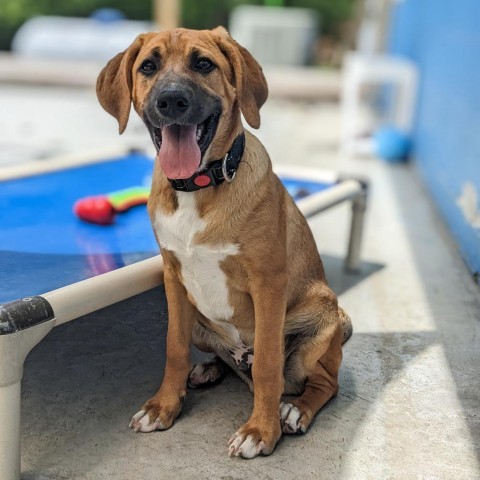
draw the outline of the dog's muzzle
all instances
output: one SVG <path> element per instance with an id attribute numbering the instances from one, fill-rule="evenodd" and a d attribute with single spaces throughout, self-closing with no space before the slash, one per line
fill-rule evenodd
<path id="1" fill-rule="evenodd" d="M 158 153 L 158 157 L 162 169 L 168 178 L 175 179 L 183 179 L 191 177 L 199 168 L 204 154 L 214 138 L 221 113 L 221 100 L 193 82 L 187 79 L 171 79 L 164 79 L 151 91 L 144 115 L 144 119 Z"/>

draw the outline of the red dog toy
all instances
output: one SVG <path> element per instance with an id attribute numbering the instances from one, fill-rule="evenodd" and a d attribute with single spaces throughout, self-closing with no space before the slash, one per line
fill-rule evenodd
<path id="1" fill-rule="evenodd" d="M 88 222 L 103 225 L 108 225 L 113 223 L 116 215 L 138 205 L 146 204 L 149 196 L 150 190 L 144 187 L 133 187 L 127 189 L 115 192 L 109 194 L 83 198 L 77 201 L 74 205 L 73 209 L 75 214 L 81 219 Z"/>

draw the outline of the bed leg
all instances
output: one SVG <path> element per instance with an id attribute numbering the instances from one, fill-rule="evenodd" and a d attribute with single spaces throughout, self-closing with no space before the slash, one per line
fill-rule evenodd
<path id="1" fill-rule="evenodd" d="M 31 297 L 0 306 L 0 480 L 20 480 L 20 429 L 21 407 L 21 381 L 23 374 L 23 367 L 26 356 L 49 332 L 55 326 L 55 320 L 50 306 L 42 297 Z"/>
<path id="2" fill-rule="evenodd" d="M 21 397 L 21 381 L 9 385 L 0 387 L 0 423 L 1 427 L 0 432 L 0 478 L 11 480 L 20 480 L 20 421 L 21 405 L 20 401 Z"/>
<path id="3" fill-rule="evenodd" d="M 360 256 L 365 213 L 367 204 L 367 197 L 366 184 L 361 192 L 352 202 L 352 212 L 350 234 L 347 255 L 345 263 L 345 269 L 349 272 L 359 272 L 361 263 Z"/>

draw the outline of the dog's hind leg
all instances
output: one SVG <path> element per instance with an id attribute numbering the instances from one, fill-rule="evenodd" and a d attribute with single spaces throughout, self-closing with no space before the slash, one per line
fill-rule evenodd
<path id="1" fill-rule="evenodd" d="M 212 361 L 195 364 L 189 375 L 188 384 L 189 388 L 195 388 L 212 384 L 220 380 L 224 376 L 228 369 L 228 367 L 219 357 L 215 357 Z"/>
<path id="2" fill-rule="evenodd" d="M 325 296 L 322 301 L 310 304 L 308 308 L 312 314 L 314 310 L 321 312 L 322 318 L 318 320 L 324 327 L 320 328 L 316 336 L 309 339 L 299 347 L 298 351 L 293 354 L 289 362 L 292 367 L 290 371 L 292 388 L 304 383 L 303 393 L 289 403 L 280 403 L 280 417 L 283 432 L 288 434 L 305 433 L 309 425 L 318 411 L 338 392 L 338 374 L 342 359 L 342 344 L 348 339 L 352 332 L 350 319 L 341 308 L 336 306 L 336 300 L 331 302 L 329 306 L 325 305 Z M 285 393 L 294 393 L 287 390 Z"/>
<path id="3" fill-rule="evenodd" d="M 222 349 L 218 339 L 212 331 L 207 328 L 198 320 L 201 316 L 197 312 L 197 321 L 195 322 L 192 337 L 193 343 L 197 349 L 205 353 L 212 353 L 216 355 L 210 360 L 206 362 L 194 364 L 189 374 L 188 381 L 188 387 L 193 388 L 210 385 L 219 381 L 227 373 L 229 366 L 219 357 L 218 352 Z"/>
<path id="4" fill-rule="evenodd" d="M 342 358 L 342 352 L 343 328 L 339 327 L 327 338 L 317 338 L 306 345 L 306 351 L 302 362 L 306 375 L 306 380 L 304 392 L 289 403 L 280 403 L 280 416 L 283 432 L 288 434 L 305 433 L 315 415 L 338 391 L 338 373 Z M 316 356 L 316 360 L 311 359 Z"/>

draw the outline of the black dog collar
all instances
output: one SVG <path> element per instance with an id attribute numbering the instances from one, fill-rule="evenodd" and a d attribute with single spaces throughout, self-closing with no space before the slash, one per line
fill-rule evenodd
<path id="1" fill-rule="evenodd" d="M 229 183 L 233 180 L 243 155 L 245 144 L 245 134 L 242 132 L 234 141 L 231 148 L 224 159 L 214 161 L 210 163 L 205 171 L 199 172 L 186 179 L 169 179 L 172 186 L 176 191 L 191 192 L 196 191 L 207 187 L 221 185 L 226 179 Z"/>

